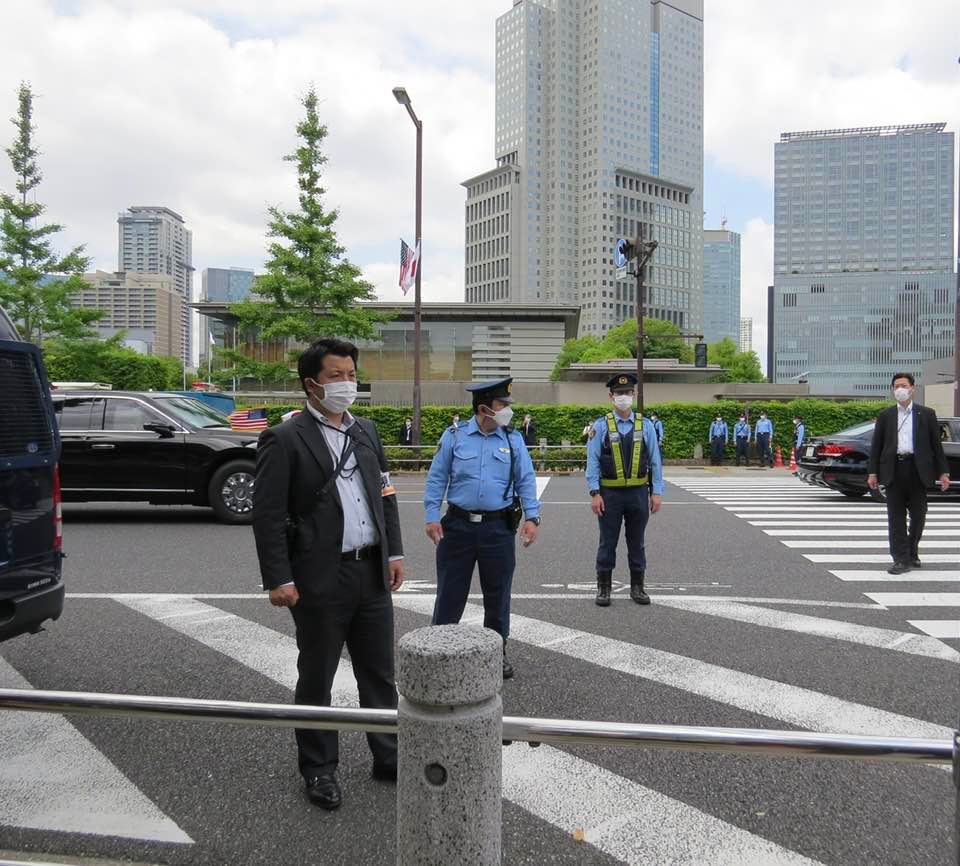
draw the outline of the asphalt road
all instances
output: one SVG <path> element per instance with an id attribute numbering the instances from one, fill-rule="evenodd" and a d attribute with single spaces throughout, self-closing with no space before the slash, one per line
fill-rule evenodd
<path id="1" fill-rule="evenodd" d="M 620 583 L 607 610 L 593 605 L 596 528 L 581 478 L 552 477 L 543 491 L 544 521 L 537 545 L 518 552 L 509 653 L 518 675 L 504 686 L 504 709 L 509 715 L 947 737 L 958 721 L 960 502 L 935 502 L 921 551 L 925 567 L 895 582 L 885 579 L 883 513 L 877 505 L 807 488 L 783 472 L 671 471 L 663 512 L 652 517 L 647 536 L 649 607 L 635 606 Z M 395 787 L 369 779 L 370 759 L 362 735 L 341 735 L 343 807 L 333 814 L 314 809 L 303 798 L 291 732 L 205 724 L 0 713 L 0 857 L 91 858 L 161 864 L 394 863 Z M 518 743 L 504 749 L 504 862 L 509 864 L 708 863 L 951 864 L 954 791 L 949 773 L 937 768 L 600 748 L 531 748 Z M 0 644 L 0 686 L 289 702 L 295 677 L 292 620 L 262 599 L 250 529 L 220 526 L 205 509 L 76 505 L 65 507 L 67 603 L 64 616 L 44 633 Z M 398 635 L 428 623 L 435 582 L 432 546 L 422 533 L 421 477 L 398 478 L 409 582 L 395 598 Z M 357 700 L 347 662 L 334 701 Z M 626 579 L 624 545 L 615 578 Z"/>

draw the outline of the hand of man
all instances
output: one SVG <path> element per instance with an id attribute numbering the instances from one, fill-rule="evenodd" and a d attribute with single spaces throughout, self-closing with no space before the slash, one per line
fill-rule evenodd
<path id="1" fill-rule="evenodd" d="M 390 591 L 395 592 L 400 588 L 404 580 L 404 565 L 403 560 L 393 560 L 388 562 L 390 585 Z"/>
<path id="2" fill-rule="evenodd" d="M 650 498 L 650 510 L 651 514 L 655 514 L 660 510 L 662 503 L 662 495 L 652 494 Z"/>
<path id="3" fill-rule="evenodd" d="M 521 529 L 521 540 L 524 546 L 527 547 L 533 544 L 536 540 L 539 528 L 534 522 L 527 520 L 524 523 Z"/>
<path id="4" fill-rule="evenodd" d="M 872 490 L 877 490 L 879 486 L 878 482 L 878 478 L 876 474 L 869 474 L 867 478 L 867 483 L 868 487 Z"/>
<path id="5" fill-rule="evenodd" d="M 598 493 L 591 498 L 591 507 L 594 514 L 598 516 L 602 516 L 605 508 L 604 501 L 602 495 Z"/>
<path id="6" fill-rule="evenodd" d="M 270 590 L 269 595 L 270 603 L 275 606 L 291 608 L 299 602 L 299 593 L 295 585 L 290 584 L 275 588 Z"/>
<path id="7" fill-rule="evenodd" d="M 443 539 L 443 529 L 441 523 L 436 522 L 434 523 L 427 523 L 425 527 L 425 531 L 428 538 L 436 545 Z"/>
<path id="8" fill-rule="evenodd" d="M 942 492 L 947 492 L 950 487 L 950 475 L 945 473 L 940 477 L 939 481 Z"/>

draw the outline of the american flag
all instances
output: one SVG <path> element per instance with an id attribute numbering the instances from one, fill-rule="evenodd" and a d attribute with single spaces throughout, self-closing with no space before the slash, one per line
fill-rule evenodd
<path id="1" fill-rule="evenodd" d="M 245 409 L 235 411 L 228 416 L 231 429 L 245 431 L 264 430 L 268 428 L 267 409 Z"/>
<path id="2" fill-rule="evenodd" d="M 401 239 L 400 262 L 400 275 L 399 284 L 405 296 L 410 288 L 415 284 L 417 271 L 419 266 L 420 250 L 419 242 L 415 250 L 412 249 Z"/>

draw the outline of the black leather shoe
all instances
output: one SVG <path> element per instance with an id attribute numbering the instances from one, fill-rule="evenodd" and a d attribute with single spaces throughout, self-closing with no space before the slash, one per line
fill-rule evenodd
<path id="1" fill-rule="evenodd" d="M 597 593 L 595 599 L 595 605 L 604 607 L 610 606 L 611 602 L 612 575 L 608 573 L 598 573 L 597 578 Z"/>
<path id="2" fill-rule="evenodd" d="M 502 678 L 505 680 L 510 679 L 514 677 L 514 668 L 504 654 L 502 672 Z"/>
<path id="3" fill-rule="evenodd" d="M 397 764 L 385 764 L 374 761 L 372 768 L 372 778 L 380 781 L 393 782 L 397 781 Z"/>
<path id="4" fill-rule="evenodd" d="M 910 564 L 912 568 L 922 568 L 922 564 L 920 558 L 915 556 L 911 558 Z"/>
<path id="5" fill-rule="evenodd" d="M 911 566 L 909 563 L 901 562 L 896 562 L 886 571 L 892 575 L 897 575 L 906 573 L 911 570 Z"/>
<path id="6" fill-rule="evenodd" d="M 306 780 L 306 794 L 310 802 L 326 810 L 334 810 L 340 807 L 342 800 L 341 790 L 334 774 L 323 774 Z"/>
<path id="7" fill-rule="evenodd" d="M 630 594 L 631 598 L 636 604 L 647 605 L 651 603 L 650 598 L 644 588 L 644 575 L 631 576 L 631 585 Z"/>

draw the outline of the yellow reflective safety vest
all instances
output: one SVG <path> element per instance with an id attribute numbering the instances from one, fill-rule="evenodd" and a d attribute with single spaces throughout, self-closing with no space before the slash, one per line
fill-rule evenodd
<path id="1" fill-rule="evenodd" d="M 601 456 L 601 487 L 636 487 L 648 484 L 648 470 L 643 432 L 643 419 L 639 416 L 634 416 L 639 422 L 639 427 L 635 424 L 632 442 L 629 478 L 625 471 L 623 447 L 624 443 L 619 433 L 614 413 L 606 414 L 607 430 Z"/>

